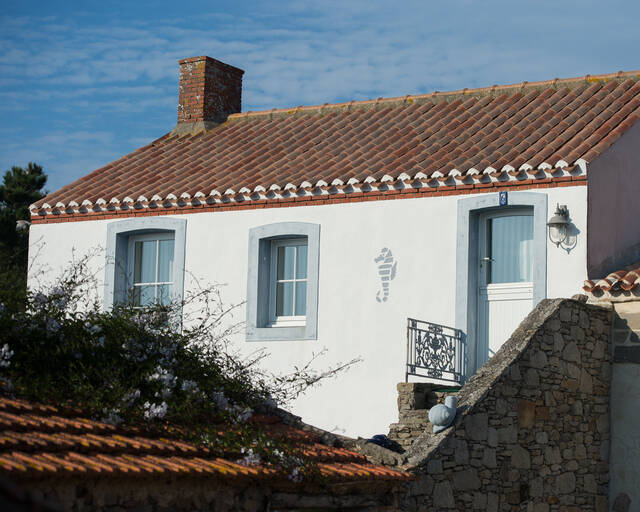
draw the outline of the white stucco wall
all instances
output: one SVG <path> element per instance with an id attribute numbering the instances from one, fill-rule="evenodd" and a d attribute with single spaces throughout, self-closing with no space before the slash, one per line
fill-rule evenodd
<path id="1" fill-rule="evenodd" d="M 640 365 L 633 363 L 613 363 L 611 390 L 611 443 L 610 466 L 610 506 L 620 493 L 625 493 L 631 498 L 632 510 L 636 510 L 640 499 L 640 432 L 638 428 L 640 424 L 640 377 Z"/>
<path id="2" fill-rule="evenodd" d="M 250 228 L 275 222 L 292 221 L 321 224 L 318 323 L 318 339 L 314 341 L 245 342 L 241 335 L 235 340 L 242 350 L 248 352 L 265 347 L 272 354 L 265 364 L 271 369 L 285 372 L 311 358 L 312 354 L 326 347 L 329 354 L 318 363 L 322 366 L 359 357 L 364 361 L 346 373 L 311 390 L 294 404 L 293 411 L 309 423 L 342 433 L 364 436 L 387 432 L 389 423 L 396 421 L 396 384 L 404 380 L 406 317 L 411 317 L 453 326 L 455 322 L 455 306 L 457 201 L 468 195 L 299 207 L 191 214 L 178 216 L 187 220 L 185 269 L 202 280 L 226 284 L 221 289 L 224 301 L 237 302 L 245 299 L 247 286 L 248 236 Z M 586 186 L 530 190 L 548 196 L 548 219 L 558 203 L 568 205 L 573 223 L 579 231 L 575 248 L 568 253 L 547 241 L 547 297 L 568 297 L 578 292 L 586 275 Z M 33 225 L 30 240 L 44 246 L 31 254 L 37 258 L 33 268 L 44 262 L 58 269 L 71 259 L 72 248 L 79 252 L 106 245 L 106 225 L 113 220 Z M 376 294 L 380 286 L 375 258 L 383 247 L 390 248 L 397 263 L 397 275 L 390 285 L 389 300 L 384 303 L 376 302 Z M 185 288 L 191 287 L 190 276 L 185 276 Z M 244 310 L 236 320 L 244 320 Z"/>
<path id="3" fill-rule="evenodd" d="M 640 223 L 629 221 L 640 216 L 640 202 L 638 198 L 640 194 L 640 155 L 638 151 L 640 144 L 640 124 L 636 123 L 602 154 L 589 164 L 588 185 L 589 202 L 588 215 L 590 229 L 588 270 L 590 279 L 601 279 L 610 273 L 640 261 Z"/>

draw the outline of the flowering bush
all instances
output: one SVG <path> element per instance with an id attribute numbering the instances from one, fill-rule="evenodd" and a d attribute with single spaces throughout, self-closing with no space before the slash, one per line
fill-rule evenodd
<path id="1" fill-rule="evenodd" d="M 265 354 L 258 354 L 248 359 L 230 351 L 229 338 L 241 325 L 230 323 L 237 306 L 226 307 L 214 289 L 200 290 L 180 303 L 142 309 L 123 304 L 104 312 L 98 300 L 89 299 L 95 295 L 96 284 L 89 272 L 85 260 L 69 268 L 55 285 L 39 291 L 30 291 L 23 301 L 6 300 L 0 304 L 0 373 L 5 389 L 25 397 L 50 403 L 80 405 L 97 419 L 117 424 L 143 424 L 148 428 L 171 429 L 174 433 L 225 452 L 235 451 L 248 463 L 264 460 L 282 464 L 290 450 L 266 438 L 255 424 L 248 422 L 254 411 L 286 403 L 323 378 L 328 377 L 351 365 L 353 361 L 322 372 L 312 371 L 310 364 L 288 376 L 275 377 L 260 371 L 258 363 Z M 182 326 L 178 326 L 182 311 L 187 312 Z M 220 424 L 234 426 L 221 430 Z M 288 460 L 298 461 L 293 454 Z"/>

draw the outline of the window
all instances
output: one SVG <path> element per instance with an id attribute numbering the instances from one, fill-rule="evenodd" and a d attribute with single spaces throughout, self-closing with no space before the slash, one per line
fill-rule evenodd
<path id="1" fill-rule="evenodd" d="M 134 307 L 143 307 L 155 304 L 168 305 L 171 301 L 171 290 L 173 283 L 174 242 L 173 233 L 164 233 L 133 236 L 129 237 L 129 264 L 128 275 L 132 277 L 132 298 Z"/>
<path id="2" fill-rule="evenodd" d="M 319 247 L 320 226 L 316 224 L 292 222 L 283 222 L 258 227 L 250 230 L 249 237 L 249 262 L 247 300 L 247 341 L 292 340 L 317 339 Z"/>
<path id="3" fill-rule="evenodd" d="M 271 241 L 270 297 L 270 308 L 271 326 L 282 325 L 304 325 L 306 317 L 307 262 L 307 237 L 297 239 L 277 240 Z"/>
<path id="4" fill-rule="evenodd" d="M 114 304 L 133 299 L 134 307 L 142 307 L 155 303 L 168 304 L 171 300 L 181 301 L 183 296 L 186 227 L 186 219 L 154 217 L 123 220 L 109 223 L 107 227 L 107 241 L 105 277 L 104 309 L 109 310 Z M 181 319 L 175 318 L 176 323 Z"/>

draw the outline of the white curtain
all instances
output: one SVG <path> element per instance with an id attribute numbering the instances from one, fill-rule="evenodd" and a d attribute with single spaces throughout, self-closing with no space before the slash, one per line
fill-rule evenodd
<path id="1" fill-rule="evenodd" d="M 491 252 L 490 256 L 492 261 L 490 283 L 526 282 L 532 281 L 533 261 L 533 215 L 515 215 L 491 218 L 489 231 L 490 241 L 489 246 Z"/>

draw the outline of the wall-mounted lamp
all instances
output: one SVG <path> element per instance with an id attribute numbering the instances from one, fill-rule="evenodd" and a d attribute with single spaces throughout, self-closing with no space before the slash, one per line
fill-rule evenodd
<path id="1" fill-rule="evenodd" d="M 25 220 L 17 220 L 16 223 L 16 231 L 20 232 L 23 231 L 27 231 L 31 223 L 29 221 Z"/>
<path id="2" fill-rule="evenodd" d="M 549 239 L 558 247 L 567 240 L 569 232 L 569 212 L 567 206 L 557 204 L 555 213 L 547 223 L 548 229 Z"/>

